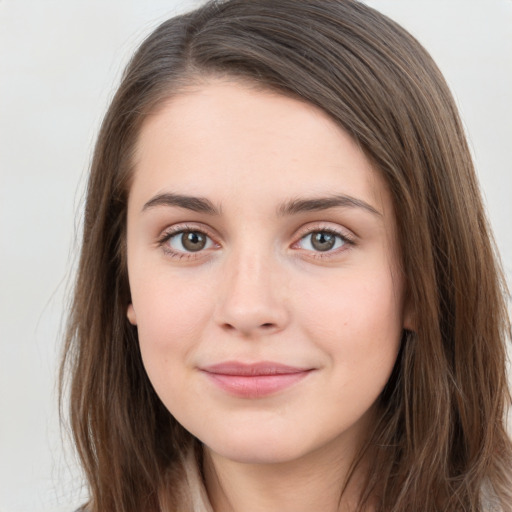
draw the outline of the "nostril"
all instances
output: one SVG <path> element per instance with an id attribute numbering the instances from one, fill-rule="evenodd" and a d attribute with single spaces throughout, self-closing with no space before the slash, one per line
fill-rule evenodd
<path id="1" fill-rule="evenodd" d="M 237 331 L 239 330 L 247 333 L 253 330 L 252 328 L 248 328 L 247 326 L 239 325 L 238 326 L 227 322 L 222 324 L 222 327 L 226 332 Z M 263 331 L 271 331 L 277 327 L 276 323 L 269 322 L 264 323 L 255 328 L 257 330 L 259 329 Z"/>

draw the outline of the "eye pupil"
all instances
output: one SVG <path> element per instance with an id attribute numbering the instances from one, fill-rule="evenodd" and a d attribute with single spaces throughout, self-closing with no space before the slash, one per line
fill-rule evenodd
<path id="1" fill-rule="evenodd" d="M 186 250 L 194 252 L 200 250 L 204 248 L 206 244 L 206 236 L 199 232 L 190 231 L 182 233 L 181 241 L 183 246 Z"/>
<path id="2" fill-rule="evenodd" d="M 311 243 L 314 248 L 319 251 L 327 251 L 331 249 L 335 245 L 336 239 L 335 235 L 325 232 L 317 232 L 312 234 Z"/>

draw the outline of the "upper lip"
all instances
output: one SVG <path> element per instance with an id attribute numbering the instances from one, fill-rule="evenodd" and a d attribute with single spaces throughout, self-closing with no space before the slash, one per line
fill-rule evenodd
<path id="1" fill-rule="evenodd" d="M 229 361 L 203 367 L 201 367 L 201 370 L 213 374 L 239 376 L 258 376 L 281 375 L 305 372 L 310 370 L 313 368 L 298 367 L 286 365 L 274 362 L 270 362 L 266 361 L 253 363 L 244 363 L 233 361 Z"/>

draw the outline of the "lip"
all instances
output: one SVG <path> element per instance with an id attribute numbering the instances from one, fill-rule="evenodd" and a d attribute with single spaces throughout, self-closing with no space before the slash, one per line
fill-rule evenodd
<path id="1" fill-rule="evenodd" d="M 300 381 L 310 374 L 315 368 L 296 367 L 268 361 L 248 364 L 232 361 L 199 368 L 212 382 L 223 390 L 232 395 L 245 398 L 260 398 L 280 392 Z"/>

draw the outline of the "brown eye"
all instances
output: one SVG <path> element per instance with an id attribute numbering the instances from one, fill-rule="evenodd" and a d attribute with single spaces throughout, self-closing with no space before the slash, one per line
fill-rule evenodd
<path id="1" fill-rule="evenodd" d="M 329 250 L 333 248 L 336 240 L 334 235 L 330 233 L 320 232 L 316 232 L 318 233 L 313 233 L 311 239 L 311 243 L 314 248 L 319 251 L 325 251 Z"/>
<path id="2" fill-rule="evenodd" d="M 168 240 L 168 244 L 173 251 L 180 252 L 197 252 L 210 247 L 213 245 L 212 240 L 204 233 L 200 231 L 181 231 L 171 236 Z"/>
<path id="3" fill-rule="evenodd" d="M 184 232 L 181 236 L 181 242 L 183 246 L 186 250 L 194 252 L 200 250 L 204 248 L 206 244 L 206 237 L 204 234 L 197 232 Z"/>
<path id="4" fill-rule="evenodd" d="M 328 231 L 314 231 L 303 237 L 300 241 L 300 247 L 303 249 L 319 252 L 325 252 L 342 247 L 348 242 L 342 235 Z"/>

